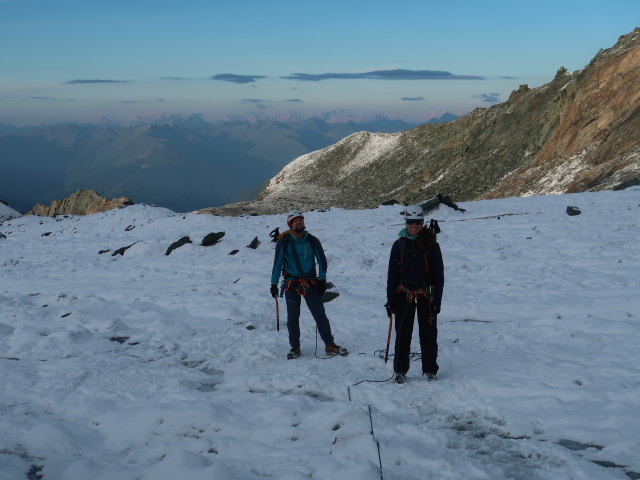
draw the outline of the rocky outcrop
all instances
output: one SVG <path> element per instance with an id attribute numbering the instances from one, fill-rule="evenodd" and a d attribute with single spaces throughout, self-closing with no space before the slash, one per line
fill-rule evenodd
<path id="1" fill-rule="evenodd" d="M 110 200 L 101 196 L 92 190 L 86 190 L 80 189 L 67 198 L 58 200 L 54 200 L 50 206 L 37 204 L 27 215 L 50 216 L 59 214 L 74 215 L 87 215 L 122 207 L 134 204 L 131 200 L 125 197 L 117 197 Z"/>
<path id="2" fill-rule="evenodd" d="M 539 194 L 553 194 L 606 189 L 640 175 L 640 28 L 620 38 L 615 47 L 600 51 L 585 69 L 573 73 L 561 67 L 552 81 L 535 89 L 522 84 L 506 102 L 484 109 L 480 108 L 450 123 L 421 126 L 411 130 L 393 134 L 356 133 L 329 147 L 301 156 L 286 166 L 272 179 L 254 201 L 205 210 L 216 214 L 277 213 L 295 208 L 306 210 L 334 206 L 349 208 L 370 208 L 391 199 L 406 203 L 416 203 L 442 192 L 459 201 Z"/>

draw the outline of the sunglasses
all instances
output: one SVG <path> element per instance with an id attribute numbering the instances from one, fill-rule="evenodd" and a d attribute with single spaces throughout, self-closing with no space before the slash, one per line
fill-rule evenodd
<path id="1" fill-rule="evenodd" d="M 423 220 L 417 220 L 409 219 L 411 220 L 406 220 L 406 224 L 409 225 L 421 225 L 423 224 Z"/>

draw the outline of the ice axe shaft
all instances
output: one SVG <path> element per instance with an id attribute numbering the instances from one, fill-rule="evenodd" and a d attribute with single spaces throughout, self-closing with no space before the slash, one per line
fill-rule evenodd
<path id="1" fill-rule="evenodd" d="M 387 363 L 389 350 L 391 336 L 392 328 L 392 324 L 393 314 L 389 312 L 389 325 L 387 342 L 386 346 L 385 359 L 385 364 Z"/>
<path id="2" fill-rule="evenodd" d="M 276 317 L 277 331 L 279 332 L 280 321 L 279 320 L 279 308 L 278 299 L 276 296 L 275 300 L 276 308 Z"/>

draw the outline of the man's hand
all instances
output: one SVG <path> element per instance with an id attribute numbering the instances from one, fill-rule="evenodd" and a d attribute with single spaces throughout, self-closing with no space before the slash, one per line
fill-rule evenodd
<path id="1" fill-rule="evenodd" d="M 431 308 L 431 312 L 433 316 L 437 316 L 440 312 L 440 305 L 438 304 L 432 303 Z"/>
<path id="2" fill-rule="evenodd" d="M 326 279 L 317 278 L 317 290 L 318 292 L 321 296 L 326 292 L 327 288 L 327 284 Z"/>
<path id="3" fill-rule="evenodd" d="M 271 284 L 270 291 L 271 295 L 273 298 L 277 298 L 278 296 L 278 288 L 277 284 Z"/>

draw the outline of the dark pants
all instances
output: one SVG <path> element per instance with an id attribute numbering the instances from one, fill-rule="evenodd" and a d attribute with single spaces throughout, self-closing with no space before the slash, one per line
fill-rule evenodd
<path id="1" fill-rule="evenodd" d="M 334 342 L 329 321 L 326 315 L 321 295 L 314 289 L 307 289 L 304 297 L 307 305 L 316 323 L 320 336 L 325 344 L 330 344 Z M 287 325 L 289 336 L 289 341 L 292 348 L 300 345 L 300 330 L 299 323 L 301 300 L 301 296 L 292 289 L 285 291 L 285 296 L 287 308 Z"/>
<path id="2" fill-rule="evenodd" d="M 430 307 L 428 298 L 420 296 L 417 301 L 417 309 L 423 373 L 437 373 L 439 367 L 436 360 L 438 351 L 437 338 L 437 317 L 433 314 L 430 321 Z M 395 329 L 396 333 L 394 363 L 394 372 L 406 374 L 410 366 L 409 359 L 416 306 L 416 302 L 409 303 L 402 301 L 397 315 Z"/>

